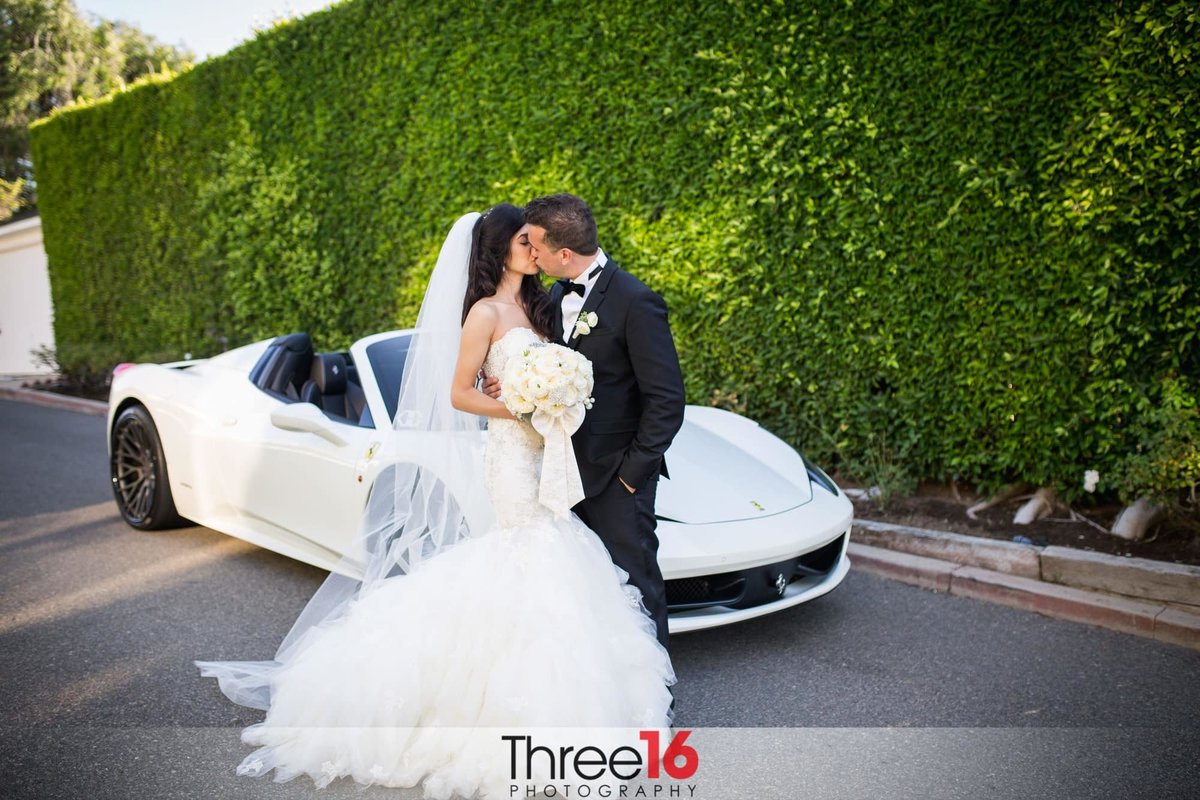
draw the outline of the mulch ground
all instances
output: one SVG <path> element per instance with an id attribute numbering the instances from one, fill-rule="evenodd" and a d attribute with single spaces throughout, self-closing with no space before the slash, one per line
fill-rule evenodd
<path id="1" fill-rule="evenodd" d="M 1200 532 L 1177 522 L 1161 523 L 1150 531 L 1146 540 L 1139 542 L 1128 541 L 1099 530 L 1086 522 L 1071 520 L 1066 509 L 1058 509 L 1051 516 L 1026 525 L 1016 525 L 1011 521 L 1023 501 L 1019 499 L 978 512 L 976 521 L 969 518 L 965 511 L 980 499 L 972 495 L 956 494 L 950 488 L 938 485 L 922 485 L 916 496 L 891 499 L 886 507 L 870 499 L 855 502 L 855 517 L 1009 541 L 1022 541 L 1040 546 L 1056 545 L 1120 556 L 1137 557 L 1200 566 Z M 1110 529 L 1122 507 L 1113 503 L 1074 510 L 1106 529 Z"/>
<path id="2" fill-rule="evenodd" d="M 21 385 L 25 388 L 51 392 L 68 396 L 107 402 L 109 397 L 109 387 L 96 388 L 92 389 L 81 387 L 75 384 L 52 378 L 27 380 Z"/>

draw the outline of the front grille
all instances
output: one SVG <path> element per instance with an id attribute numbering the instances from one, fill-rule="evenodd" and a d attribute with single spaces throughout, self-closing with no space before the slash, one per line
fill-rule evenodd
<path id="1" fill-rule="evenodd" d="M 847 534 L 843 533 L 842 535 L 825 545 L 815 550 L 800 556 L 797 562 L 797 571 L 802 571 L 807 575 L 823 575 L 829 572 L 836 565 L 843 550 Z"/>
<path id="2" fill-rule="evenodd" d="M 787 586 L 799 580 L 825 577 L 836 565 L 844 548 L 847 534 L 844 534 L 815 550 L 797 557 L 773 564 L 749 568 L 741 571 L 666 581 L 666 590 L 669 611 L 681 611 L 721 605 L 737 608 L 749 608 L 780 599 L 779 578 L 781 574 Z"/>
<path id="3" fill-rule="evenodd" d="M 745 581 L 740 572 L 719 574 L 666 581 L 667 604 L 670 611 L 678 611 L 732 603 L 737 601 L 743 593 Z"/>

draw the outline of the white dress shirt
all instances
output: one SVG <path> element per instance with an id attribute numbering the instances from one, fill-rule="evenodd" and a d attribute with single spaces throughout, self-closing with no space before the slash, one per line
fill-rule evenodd
<path id="1" fill-rule="evenodd" d="M 602 249 L 598 249 L 596 260 L 576 278 L 571 281 L 584 287 L 584 294 L 581 296 L 573 292 L 564 294 L 561 306 L 563 326 L 563 343 L 569 342 L 580 313 L 591 291 L 608 260 Z"/>

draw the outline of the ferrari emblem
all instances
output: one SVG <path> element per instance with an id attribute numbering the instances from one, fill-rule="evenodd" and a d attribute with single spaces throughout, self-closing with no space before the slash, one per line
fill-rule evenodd
<path id="1" fill-rule="evenodd" d="M 368 461 L 377 453 L 380 446 L 380 442 L 371 442 L 366 452 L 365 457 Z"/>
<path id="2" fill-rule="evenodd" d="M 783 573 L 779 573 L 775 580 L 775 587 L 779 596 L 782 597 L 786 590 L 788 583 Z"/>
<path id="3" fill-rule="evenodd" d="M 751 503 L 754 507 L 756 509 L 760 511 L 765 511 L 765 507 L 760 504 L 759 502 L 752 500 Z"/>

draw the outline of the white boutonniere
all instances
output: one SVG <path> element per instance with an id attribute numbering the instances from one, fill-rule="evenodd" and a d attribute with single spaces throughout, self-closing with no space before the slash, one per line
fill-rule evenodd
<path id="1" fill-rule="evenodd" d="M 579 316 L 575 325 L 574 332 L 575 336 L 587 336 L 598 323 L 598 315 L 594 312 L 589 312 Z"/>

